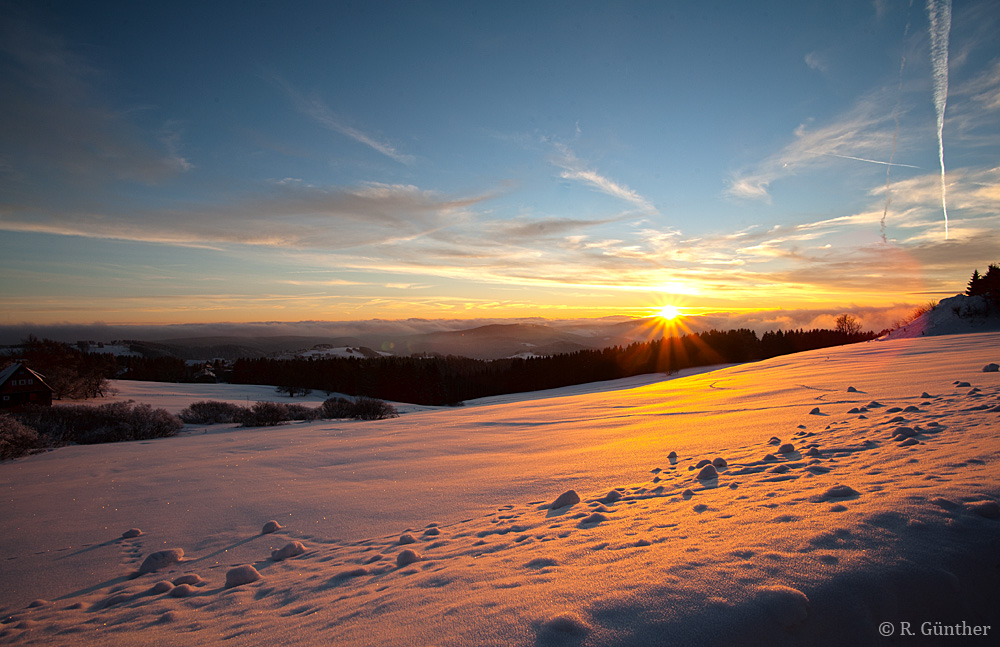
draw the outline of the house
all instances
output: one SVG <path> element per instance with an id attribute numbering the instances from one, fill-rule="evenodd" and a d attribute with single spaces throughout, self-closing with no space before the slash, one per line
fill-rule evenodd
<path id="1" fill-rule="evenodd" d="M 28 368 L 24 364 L 17 362 L 0 371 L 0 410 L 17 410 L 28 404 L 34 404 L 42 406 L 52 406 L 53 389 L 46 384 L 42 376 Z"/>

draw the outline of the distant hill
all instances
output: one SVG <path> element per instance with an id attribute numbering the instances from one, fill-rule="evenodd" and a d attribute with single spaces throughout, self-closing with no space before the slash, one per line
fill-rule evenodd
<path id="1" fill-rule="evenodd" d="M 278 335 L 250 327 L 233 334 L 192 335 L 180 337 L 167 336 L 150 331 L 149 337 L 113 336 L 109 333 L 122 333 L 122 329 L 107 329 L 103 337 L 97 334 L 101 330 L 88 330 L 86 337 L 68 337 L 95 340 L 88 350 L 95 352 L 113 352 L 109 349 L 98 349 L 96 343 L 114 344 L 115 354 L 136 354 L 148 358 L 171 357 L 187 361 L 200 360 L 335 355 L 330 349 L 355 349 L 365 356 L 382 355 L 408 356 L 415 355 L 451 355 L 490 360 L 519 356 L 547 356 L 647 342 L 661 337 L 703 331 L 706 325 L 690 327 L 696 319 L 687 320 L 685 329 L 666 329 L 658 318 L 632 319 L 609 317 L 600 319 L 502 323 L 490 323 L 467 328 L 414 332 L 414 325 L 404 325 L 388 322 L 383 326 L 374 326 L 368 322 L 342 334 Z M 74 345 L 64 334 L 53 336 Z M 21 345 L 11 345 L 11 353 Z"/>
<path id="2" fill-rule="evenodd" d="M 571 352 L 595 347 L 589 338 L 549 326 L 537 324 L 494 324 L 465 330 L 436 332 L 408 336 L 399 340 L 395 348 L 396 354 L 429 354 L 456 355 L 479 359 L 500 359 L 526 352 L 541 355 Z"/>
<path id="3" fill-rule="evenodd" d="M 170 356 L 186 360 L 203 360 L 219 358 L 229 360 L 263 357 L 309 349 L 322 344 L 344 347 L 364 345 L 361 341 L 355 338 L 277 336 L 275 337 L 214 336 L 204 337 L 181 338 L 158 341 L 131 341 L 129 347 L 147 357 Z"/>
<path id="4" fill-rule="evenodd" d="M 475 359 L 493 360 L 527 354 L 539 356 L 562 354 L 650 340 L 663 335 L 651 318 L 625 321 L 599 321 L 569 326 L 528 323 L 492 324 L 461 330 L 398 335 L 379 333 L 363 334 L 347 337 L 297 336 L 225 336 L 195 337 L 129 342 L 133 349 L 148 357 L 171 356 L 186 360 L 221 358 L 231 360 L 246 358 L 317 355 L 316 348 L 353 348 L 400 356 L 419 354 L 464 356 Z"/>

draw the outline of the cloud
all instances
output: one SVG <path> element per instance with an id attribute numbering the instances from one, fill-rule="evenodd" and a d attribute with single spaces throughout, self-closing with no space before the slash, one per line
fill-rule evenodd
<path id="1" fill-rule="evenodd" d="M 52 175 L 84 185 L 114 181 L 127 181 L 154 184 L 191 169 L 193 164 L 181 155 L 182 144 L 179 125 L 167 120 L 158 131 L 147 132 L 132 120 L 133 113 L 151 113 L 151 108 L 138 106 L 125 111 L 111 107 L 103 90 L 112 84 L 105 74 L 69 48 L 64 42 L 37 29 L 14 10 L 0 24 L 0 120 L 3 126 L 0 130 L 0 180 L 5 178 L 8 190 L 30 185 L 45 186 L 53 181 Z"/>
<path id="2" fill-rule="evenodd" d="M 487 194 L 468 197 L 447 197 L 409 185 L 370 183 L 354 187 L 314 187 L 297 183 L 275 183 L 239 200 L 219 205 L 209 203 L 183 208 L 151 209 L 121 213 L 14 208 L 0 203 L 0 230 L 32 232 L 172 244 L 205 246 L 231 244 L 286 248 L 340 249 L 410 240 L 461 222 L 468 208 L 491 197 Z"/>
<path id="3" fill-rule="evenodd" d="M 759 175 L 756 177 L 734 177 L 729 186 L 726 192 L 732 197 L 751 200 L 758 199 L 770 203 L 771 197 L 768 192 L 768 188 L 773 178 L 766 175 Z"/>
<path id="4" fill-rule="evenodd" d="M 614 222 L 620 219 L 588 220 L 565 218 L 542 218 L 532 219 L 521 218 L 517 219 L 497 222 L 490 227 L 507 240 L 535 240 L 557 238 L 561 238 L 580 230 Z"/>
<path id="5" fill-rule="evenodd" d="M 283 78 L 276 74 L 269 74 L 269 78 L 284 90 L 298 110 L 326 128 L 356 141 L 398 162 L 408 165 L 413 163 L 415 159 L 412 155 L 402 153 L 389 143 L 378 139 L 346 123 L 345 119 L 330 109 L 326 103 L 316 96 L 307 96 L 302 94 Z"/>
<path id="6" fill-rule="evenodd" d="M 553 158 L 553 164 L 562 169 L 560 178 L 581 182 L 602 193 L 629 203 L 643 212 L 651 214 L 658 212 L 651 202 L 635 191 L 606 177 L 591 169 L 576 157 L 575 153 L 563 144 L 556 144 L 556 148 L 559 154 Z"/>
<path id="7" fill-rule="evenodd" d="M 804 60 L 808 67 L 819 72 L 826 72 L 829 67 L 826 57 L 818 52 L 811 52 L 805 55 Z"/>
<path id="8" fill-rule="evenodd" d="M 876 306 L 868 306 L 852 304 L 834 308 L 767 309 L 763 310 L 710 312 L 692 317 L 688 323 L 696 330 L 706 330 L 714 328 L 720 330 L 748 328 L 762 334 L 767 331 L 825 328 L 834 328 L 836 316 L 846 313 L 854 315 L 861 321 L 863 329 L 877 332 L 893 327 L 894 323 L 912 313 L 915 303 L 895 303 Z"/>
<path id="9" fill-rule="evenodd" d="M 108 341 L 127 339 L 162 341 L 223 337 L 256 338 L 292 337 L 361 338 L 369 343 L 403 339 L 411 335 L 464 330 L 488 325 L 517 323 L 538 324 L 579 333 L 580 329 L 601 330 L 603 325 L 613 335 L 619 325 L 634 319 L 624 316 L 579 319 L 568 316 L 553 318 L 531 316 L 458 318 L 462 311 L 473 305 L 493 306 L 498 310 L 517 306 L 529 311 L 532 306 L 528 303 L 432 298 L 425 301 L 439 311 L 452 311 L 456 317 L 355 320 L 351 321 L 323 320 L 291 321 L 263 321 L 243 323 L 190 323 L 167 325 L 111 325 L 99 322 L 91 324 L 0 324 L 0 344 L 18 344 L 30 334 L 43 338 L 73 343 L 79 340 Z M 859 318 L 865 330 L 881 331 L 912 312 L 915 304 L 896 303 L 877 306 L 851 305 L 847 307 L 749 310 L 711 310 L 689 317 L 684 324 L 693 332 L 715 329 L 720 330 L 748 328 L 762 334 L 767 331 L 832 327 L 836 316 L 848 312 Z"/>
<path id="10" fill-rule="evenodd" d="M 963 145 L 985 148 L 996 148 L 1000 143 L 1000 133 L 997 129 L 998 119 L 996 114 L 1000 109 L 1000 60 L 996 60 L 982 72 L 962 83 L 953 83 L 949 90 L 951 100 L 949 106 L 948 128 L 953 138 L 959 139 Z"/>
<path id="11" fill-rule="evenodd" d="M 607 294 L 624 291 L 658 293 L 670 285 L 683 286 L 696 298 L 715 303 L 748 299 L 762 303 L 840 303 L 846 290 L 860 303 L 877 302 L 886 293 L 960 292 L 972 267 L 995 261 L 1000 215 L 1000 171 L 958 170 L 950 176 L 955 221 L 952 240 L 942 247 L 936 210 L 936 174 L 927 173 L 900 181 L 895 208 L 887 223 L 893 236 L 883 244 L 879 231 L 884 186 L 871 187 L 869 208 L 808 221 L 688 237 L 676 228 L 658 226 L 653 219 L 586 219 L 524 216 L 511 220 L 498 219 L 488 204 L 494 193 L 452 197 L 410 185 L 371 183 L 350 187 L 314 187 L 295 181 L 273 182 L 237 202 L 125 214 L 58 212 L 13 213 L 0 207 L 0 229 L 214 247 L 278 270 L 268 282 L 271 292 L 298 288 L 307 293 L 296 297 L 276 295 L 274 302 L 362 313 L 378 299 L 390 299 L 378 307 L 460 308 L 458 297 L 432 294 L 443 279 L 483 286 L 484 303 L 496 300 L 494 289 L 590 290 Z M 197 298 L 187 305 L 217 312 L 233 300 Z M 426 297 L 384 293 L 388 284 L 392 290 L 422 288 Z"/>
<path id="12" fill-rule="evenodd" d="M 769 187 L 779 179 L 827 167 L 841 159 L 878 164 L 889 164 L 881 156 L 887 157 L 892 147 L 892 135 L 893 111 L 886 108 L 881 94 L 873 93 L 856 102 L 854 106 L 830 123 L 819 127 L 801 124 L 794 130 L 793 139 L 780 150 L 751 167 L 732 174 L 725 193 L 734 199 L 770 201 Z M 912 167 L 912 165 L 896 163 L 892 166 Z"/>
<path id="13" fill-rule="evenodd" d="M 1000 167 L 982 169 L 958 168 L 948 172 L 949 209 L 958 218 L 973 219 L 977 220 L 1000 213 Z M 940 212 L 940 175 L 926 173 L 921 175 L 897 181 L 893 187 L 893 203 L 895 212 L 906 212 L 908 221 L 937 220 Z M 869 194 L 874 196 L 882 194 L 884 187 L 871 189 Z M 907 223 L 896 217 L 896 224 L 902 226 Z"/>

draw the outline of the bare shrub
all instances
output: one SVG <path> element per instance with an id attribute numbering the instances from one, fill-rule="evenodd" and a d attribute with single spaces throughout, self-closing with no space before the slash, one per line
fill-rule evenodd
<path id="1" fill-rule="evenodd" d="M 937 301 L 928 301 L 928 302 L 917 307 L 907 316 L 894 322 L 893 328 L 901 328 L 908 325 L 923 315 L 934 310 L 939 305 Z"/>
<path id="2" fill-rule="evenodd" d="M 395 407 L 381 400 L 362 396 L 358 396 L 353 403 L 353 409 L 352 418 L 359 420 L 379 420 L 398 417 L 398 412 Z"/>
<path id="3" fill-rule="evenodd" d="M 242 406 L 227 402 L 213 401 L 200 401 L 191 404 L 179 413 L 179 417 L 187 424 L 224 424 L 241 422 L 247 411 L 247 407 Z"/>
<path id="4" fill-rule="evenodd" d="M 32 428 L 49 443 L 55 445 L 70 443 L 89 444 L 147 439 L 173 436 L 184 426 L 181 420 L 163 409 L 154 409 L 148 404 L 137 404 L 131 401 L 117 402 L 95 406 L 75 405 L 44 407 L 31 407 L 17 414 L 17 420 Z"/>
<path id="5" fill-rule="evenodd" d="M 287 405 L 280 403 L 262 401 L 258 401 L 249 409 L 241 423 L 241 426 L 246 427 L 277 426 L 290 419 L 287 410 Z"/>
<path id="6" fill-rule="evenodd" d="M 146 439 L 173 436 L 182 428 L 182 421 L 176 416 L 161 408 L 155 409 L 149 404 L 140 403 L 135 405 L 128 414 L 128 422 L 130 427 L 128 440 L 135 439 Z"/>
<path id="7" fill-rule="evenodd" d="M 322 417 L 329 419 L 349 418 L 353 417 L 353 405 L 351 401 L 341 397 L 330 397 L 321 404 Z"/>
<path id="8" fill-rule="evenodd" d="M 243 427 L 274 426 L 290 420 L 316 420 L 322 417 L 321 407 L 310 407 L 306 405 L 289 403 L 259 402 L 250 407 L 246 407 L 230 403 L 217 401 L 199 401 L 191 404 L 180 413 L 181 419 L 190 424 L 240 423 Z"/>
<path id="9" fill-rule="evenodd" d="M 309 407 L 308 405 L 285 403 L 287 419 L 292 420 L 314 421 L 322 418 L 322 407 Z"/>
<path id="10" fill-rule="evenodd" d="M 6 460 L 24 455 L 39 447 L 43 444 L 36 431 L 20 422 L 8 414 L 0 414 L 0 460 Z"/>
<path id="11" fill-rule="evenodd" d="M 67 410 L 72 407 L 66 406 L 51 407 L 29 406 L 15 414 L 15 418 L 23 424 L 35 430 L 40 437 L 45 443 L 56 446 L 74 441 L 74 420 Z"/>

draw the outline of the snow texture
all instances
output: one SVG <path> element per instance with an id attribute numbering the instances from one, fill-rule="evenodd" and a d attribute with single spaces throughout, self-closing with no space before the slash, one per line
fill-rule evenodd
<path id="1" fill-rule="evenodd" d="M 878 341 L 805 353 L 671 379 L 628 381 L 476 402 L 461 408 L 410 407 L 401 418 L 383 421 L 318 421 L 257 430 L 224 425 L 187 427 L 177 437 L 130 443 L 66 447 L 0 464 L 5 513 L 0 516 L 0 644 L 35 645 L 416 645 L 881 645 L 880 623 L 935 621 L 999 627 L 996 538 L 1000 532 L 1000 373 L 981 370 L 998 359 L 1000 333 L 980 333 Z M 179 410 L 191 402 L 223 395 L 237 401 L 251 386 L 116 383 L 118 396 Z M 281 519 L 280 533 L 261 532 L 261 519 Z M 711 467 L 714 478 L 696 478 Z"/>

